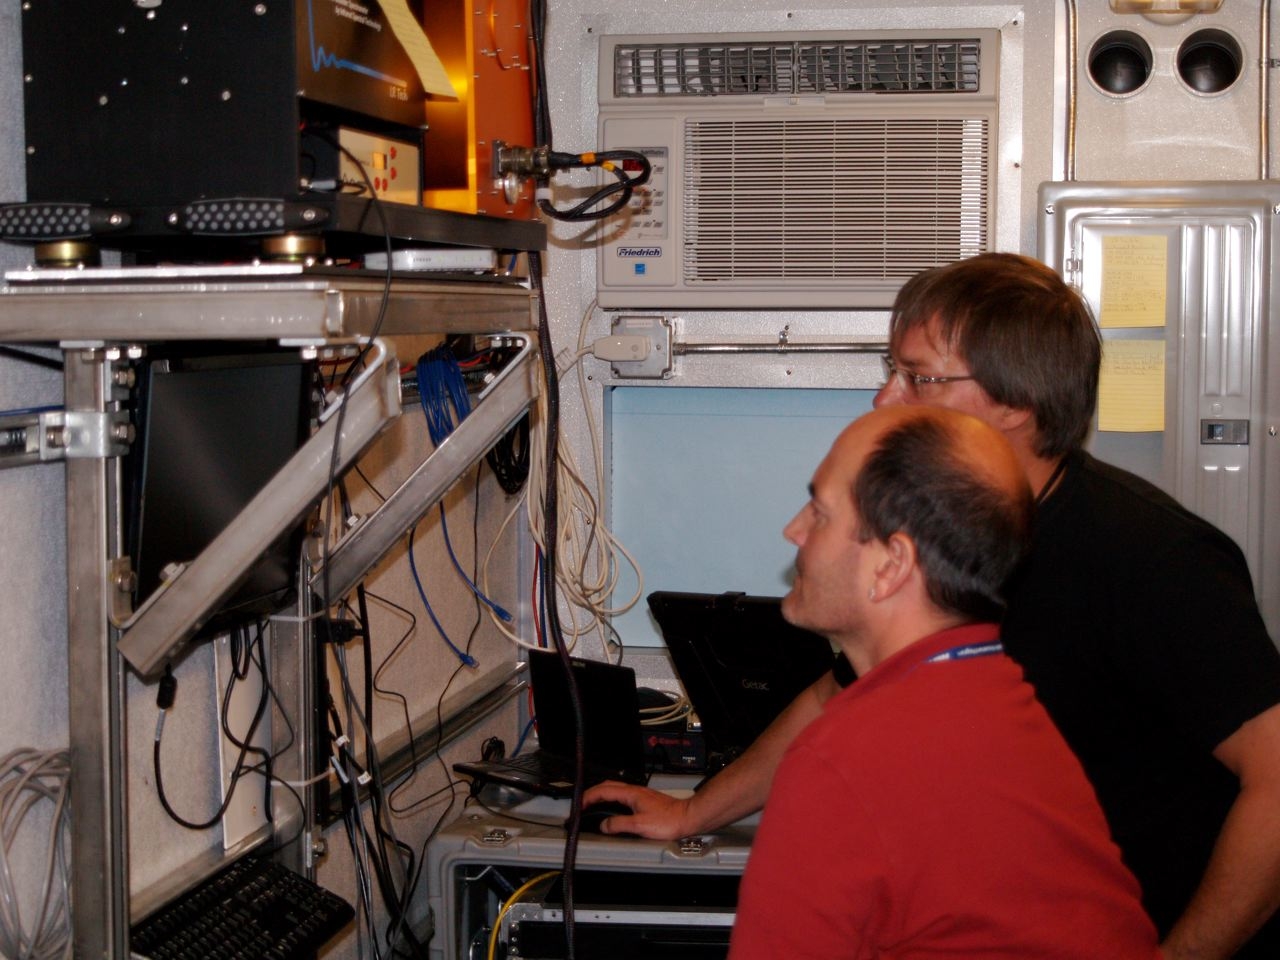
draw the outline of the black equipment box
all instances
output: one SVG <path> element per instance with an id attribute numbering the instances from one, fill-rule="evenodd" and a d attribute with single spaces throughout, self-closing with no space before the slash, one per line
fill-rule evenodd
<path id="1" fill-rule="evenodd" d="M 28 201 L 80 200 L 108 206 L 170 205 L 196 199 L 231 197 L 297 197 L 302 169 L 298 129 L 305 122 L 349 123 L 366 130 L 420 140 L 425 120 L 425 93 L 415 71 L 374 0 L 287 0 L 216 2 L 205 0 L 31 0 L 22 13 Z"/>
<path id="2" fill-rule="evenodd" d="M 724 960 L 736 910 L 737 890 L 755 832 L 754 818 L 711 833 L 666 842 L 585 833 L 578 839 L 575 908 L 579 956 L 631 960 Z M 481 813 L 472 808 L 436 835 L 427 847 L 428 902 L 438 925 L 429 950 L 430 960 L 457 960 L 468 955 L 468 945 L 492 934 L 495 920 L 508 957 L 544 960 L 564 957 L 563 899 L 553 878 L 529 887 L 519 899 L 510 899 L 519 885 L 545 872 L 558 872 L 564 863 L 565 835 L 561 825 L 568 813 L 568 802 L 538 796 L 509 809 L 510 816 L 488 809 Z M 492 890 L 499 890 L 498 901 L 507 900 L 508 909 L 500 919 Z M 670 788 L 678 778 L 655 779 L 649 785 Z M 678 780 L 691 785 L 697 778 L 687 777 Z"/>
<path id="3" fill-rule="evenodd" d="M 672 873 L 648 876 L 610 871 L 578 871 L 576 876 L 576 952 L 586 957 L 607 957 L 613 960 L 662 960 L 676 956 L 684 960 L 724 960 L 736 914 L 739 879 L 737 875 Z M 569 955 L 563 929 L 563 890 L 561 876 L 547 884 L 531 889 L 522 900 L 511 905 L 502 920 L 498 938 L 507 945 L 507 960 L 562 960 Z"/>
<path id="4" fill-rule="evenodd" d="M 148 240 L 162 240 L 167 255 L 184 239 L 334 230 L 380 237 L 385 231 L 403 239 L 524 249 L 544 246 L 544 233 L 531 229 L 496 243 L 469 223 L 455 240 L 447 217 L 420 208 L 427 91 L 396 30 L 415 51 L 429 44 L 420 29 L 423 0 L 386 0 L 387 11 L 401 11 L 394 21 L 376 0 L 27 0 L 22 13 L 28 202 L 0 210 L 0 237 L 39 242 L 86 236 L 110 246 L 145 248 Z M 369 166 L 375 189 L 350 174 L 349 136 L 361 142 L 359 164 Z M 370 211 L 373 196 L 392 201 L 394 216 Z"/>

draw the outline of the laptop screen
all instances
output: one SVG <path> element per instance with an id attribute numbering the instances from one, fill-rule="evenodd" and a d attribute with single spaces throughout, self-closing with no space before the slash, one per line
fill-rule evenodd
<path id="1" fill-rule="evenodd" d="M 720 755 L 721 762 L 728 762 L 745 750 L 791 701 L 832 666 L 833 652 L 828 640 L 787 623 L 782 617 L 779 598 L 749 596 L 739 593 L 712 594 L 657 591 L 647 596 L 649 607 L 661 630 L 677 674 L 702 723 L 709 750 Z"/>
<path id="2" fill-rule="evenodd" d="M 582 706 L 585 761 L 587 765 L 643 778 L 644 758 L 635 675 L 631 668 L 599 661 L 571 658 Z M 557 653 L 531 650 L 529 654 L 529 667 L 540 750 L 571 762 L 575 753 L 575 727 L 567 677 Z"/>

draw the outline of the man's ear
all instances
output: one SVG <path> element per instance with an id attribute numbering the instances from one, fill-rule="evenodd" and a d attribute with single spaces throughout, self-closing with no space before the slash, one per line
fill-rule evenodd
<path id="1" fill-rule="evenodd" d="M 1033 411 L 1028 408 L 1012 407 L 1001 404 L 997 408 L 994 416 L 995 421 L 992 425 L 1005 434 L 1009 434 L 1028 428 L 1034 429 L 1035 423 Z"/>
<path id="2" fill-rule="evenodd" d="M 882 545 L 882 555 L 875 569 L 875 590 L 878 598 L 884 599 L 896 594 L 911 577 L 918 565 L 916 546 L 911 538 L 902 532 L 895 532 Z"/>

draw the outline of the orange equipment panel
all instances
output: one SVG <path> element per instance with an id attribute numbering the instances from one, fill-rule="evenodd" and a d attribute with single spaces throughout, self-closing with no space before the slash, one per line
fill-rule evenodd
<path id="1" fill-rule="evenodd" d="M 492 167 L 494 141 L 516 146 L 534 146 L 530 25 L 526 0 L 434 0 L 424 6 L 423 24 L 459 95 L 459 101 L 428 100 L 425 157 L 424 205 L 433 208 L 519 219 L 538 219 L 531 180 L 507 188 L 494 177 Z"/>

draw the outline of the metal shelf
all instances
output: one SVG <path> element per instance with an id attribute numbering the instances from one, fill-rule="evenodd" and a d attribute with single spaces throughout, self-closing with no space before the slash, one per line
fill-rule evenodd
<path id="1" fill-rule="evenodd" d="M 332 341 L 371 335 L 381 312 L 387 287 L 385 275 L 361 270 L 315 270 L 296 264 L 248 264 L 231 267 L 149 267 L 11 271 L 0 289 L 0 341 L 88 344 L 199 340 L 269 340 L 304 343 Z M 379 333 L 386 336 L 426 332 L 481 333 L 531 329 L 530 291 L 519 284 L 488 281 L 428 279 L 395 274 Z"/>

